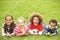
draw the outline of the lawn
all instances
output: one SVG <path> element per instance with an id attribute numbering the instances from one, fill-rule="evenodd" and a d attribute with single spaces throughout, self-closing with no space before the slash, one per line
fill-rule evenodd
<path id="1" fill-rule="evenodd" d="M 60 22 L 60 0 L 0 0 L 0 31 L 2 27 L 2 25 L 4 22 L 4 18 L 7 14 L 11 14 L 14 18 L 15 23 L 16 22 L 18 17 L 23 16 L 25 18 L 26 22 L 26 24 L 29 19 L 30 15 L 34 12 L 39 12 L 43 17 L 45 23 L 48 24 L 49 20 L 53 18 L 57 20 L 59 24 Z M 60 40 L 60 30 L 59 32 L 60 28 L 58 28 L 58 34 L 59 35 L 50 37 L 42 35 L 41 36 L 33 35 L 26 36 L 18 37 L 12 36 L 14 37 L 9 38 L 3 37 L 1 35 L 1 31 L 0 34 L 0 40 Z"/>

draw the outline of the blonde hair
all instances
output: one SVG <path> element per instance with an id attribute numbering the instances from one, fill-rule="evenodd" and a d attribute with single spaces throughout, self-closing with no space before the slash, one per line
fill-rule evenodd
<path id="1" fill-rule="evenodd" d="M 17 20 L 17 24 L 16 22 L 17 26 L 19 22 L 23 21 L 25 24 L 25 20 L 24 17 L 20 16 L 22 17 L 19 17 Z"/>

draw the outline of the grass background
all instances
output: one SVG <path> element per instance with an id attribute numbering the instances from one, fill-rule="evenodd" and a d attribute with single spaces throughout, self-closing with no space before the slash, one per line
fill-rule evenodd
<path id="1" fill-rule="evenodd" d="M 4 18 L 7 14 L 11 14 L 14 18 L 15 23 L 17 19 L 17 18 L 21 16 L 22 16 L 26 19 L 26 23 L 28 19 L 29 21 L 29 16 L 34 12 L 40 12 L 38 13 L 42 14 L 43 18 L 44 18 L 44 22 L 48 24 L 49 20 L 53 18 L 57 20 L 59 23 L 60 21 L 60 0 L 0 0 L 0 30 L 1 30 L 3 22 L 4 22 Z M 59 32 L 60 28 L 58 28 L 58 35 L 56 36 L 50 37 L 42 35 L 40 36 L 31 35 L 27 36 L 19 37 L 15 37 L 15 36 L 10 38 L 2 37 L 0 32 L 0 40 L 60 40 L 60 30 Z"/>

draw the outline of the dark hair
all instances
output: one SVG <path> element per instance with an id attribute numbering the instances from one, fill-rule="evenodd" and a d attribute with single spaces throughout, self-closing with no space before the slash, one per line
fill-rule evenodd
<path id="1" fill-rule="evenodd" d="M 13 19 L 12 15 L 8 15 L 6 16 L 5 17 L 5 21 L 7 16 L 8 17 L 9 16 L 10 16 L 12 20 L 13 20 Z"/>
<path id="2" fill-rule="evenodd" d="M 33 22 L 33 18 L 36 17 L 39 19 L 39 23 L 38 24 L 42 23 L 43 21 L 42 16 L 38 14 L 33 14 L 30 19 L 30 22 L 34 23 Z"/>
<path id="3" fill-rule="evenodd" d="M 16 24 L 13 22 L 12 22 L 10 26 L 10 29 L 7 28 L 8 25 L 5 23 L 3 29 L 4 27 L 4 31 L 5 33 L 9 32 L 11 34 L 13 31 L 14 27 L 16 27 Z M 13 20 L 13 17 L 11 15 L 7 15 L 5 18 L 6 21 L 6 17 L 10 16 L 12 19 Z"/>
<path id="4" fill-rule="evenodd" d="M 7 32 L 11 34 L 12 32 L 13 34 L 13 31 L 16 26 L 16 25 L 13 21 L 10 26 L 10 29 L 7 28 L 7 24 L 4 24 L 4 32 L 7 33 Z"/>
<path id="5" fill-rule="evenodd" d="M 55 19 L 51 19 L 49 22 L 49 25 L 52 21 L 52 23 L 56 23 L 57 26 L 57 21 Z"/>

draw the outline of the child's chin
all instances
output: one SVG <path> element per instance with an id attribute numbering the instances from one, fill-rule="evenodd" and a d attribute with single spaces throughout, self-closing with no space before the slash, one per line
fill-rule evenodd
<path id="1" fill-rule="evenodd" d="M 39 24 L 34 24 L 34 26 L 37 26 Z"/>

